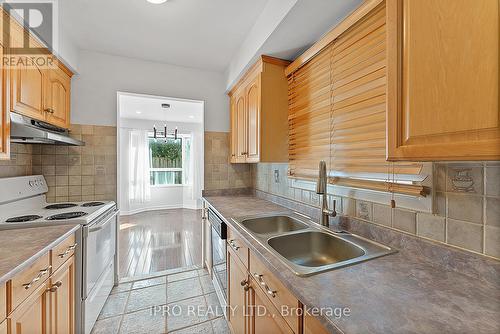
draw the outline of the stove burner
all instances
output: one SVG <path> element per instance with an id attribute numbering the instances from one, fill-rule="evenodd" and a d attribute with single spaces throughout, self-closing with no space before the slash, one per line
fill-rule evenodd
<path id="1" fill-rule="evenodd" d="M 91 207 L 103 205 L 106 203 L 103 202 L 87 202 L 89 203 L 85 203 L 80 206 L 84 207 Z"/>
<path id="2" fill-rule="evenodd" d="M 52 204 L 45 207 L 45 209 L 63 209 L 77 206 L 77 204 L 71 203 L 55 203 L 57 204 Z"/>
<path id="3" fill-rule="evenodd" d="M 87 215 L 87 213 L 85 212 L 80 212 L 76 211 L 78 212 L 70 212 L 53 215 L 46 218 L 48 220 L 60 220 L 76 218 L 81 217 Z"/>
<path id="4" fill-rule="evenodd" d="M 34 215 L 27 215 L 23 216 L 13 217 L 6 220 L 7 223 L 26 222 L 27 222 L 42 218 L 42 216 Z"/>

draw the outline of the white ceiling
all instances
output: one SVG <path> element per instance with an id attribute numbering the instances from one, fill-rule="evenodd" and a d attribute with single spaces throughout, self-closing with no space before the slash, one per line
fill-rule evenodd
<path id="1" fill-rule="evenodd" d="M 223 71 L 228 65 L 232 57 L 259 16 L 268 0 L 170 0 L 160 5 L 155 5 L 143 0 L 64 0 L 59 2 L 61 26 L 79 48 L 110 54 L 208 70 Z"/>
<path id="2" fill-rule="evenodd" d="M 160 97 L 148 96 L 133 94 L 120 94 L 119 98 L 120 110 L 120 118 L 136 119 L 171 122 L 188 123 L 202 123 L 204 117 L 203 102 Z M 170 104 L 170 108 L 166 109 L 161 107 L 162 103 Z M 158 124 L 159 128 L 164 125 Z"/>

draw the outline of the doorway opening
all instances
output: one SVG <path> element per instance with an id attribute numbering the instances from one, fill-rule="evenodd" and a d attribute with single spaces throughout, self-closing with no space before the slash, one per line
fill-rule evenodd
<path id="1" fill-rule="evenodd" d="M 119 274 L 121 279 L 135 279 L 160 275 L 171 270 L 188 269 L 201 266 L 201 214 L 204 167 L 204 102 L 200 101 L 122 92 L 117 92 L 118 116 L 118 196 L 117 200 L 120 211 L 119 246 Z"/>

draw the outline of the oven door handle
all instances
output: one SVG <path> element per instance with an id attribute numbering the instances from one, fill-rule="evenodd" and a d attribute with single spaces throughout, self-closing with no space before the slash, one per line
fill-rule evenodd
<path id="1" fill-rule="evenodd" d="M 117 216 L 118 212 L 118 211 L 115 210 L 113 213 L 106 218 L 105 217 L 104 222 L 97 225 L 91 225 L 93 226 L 88 228 L 88 233 L 91 233 L 96 232 L 102 230 L 105 226 L 109 224 L 111 220 Z"/>

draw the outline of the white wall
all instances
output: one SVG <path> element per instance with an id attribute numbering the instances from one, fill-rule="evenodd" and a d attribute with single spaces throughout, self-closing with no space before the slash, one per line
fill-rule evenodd
<path id="1" fill-rule="evenodd" d="M 151 129 L 155 123 L 161 128 L 162 121 L 128 119 L 120 118 L 119 151 L 119 173 L 120 177 L 119 184 L 119 192 L 118 205 L 122 215 L 126 215 L 146 211 L 163 209 L 182 208 L 197 209 L 201 208 L 201 201 L 197 200 L 192 200 L 190 197 L 192 189 L 190 185 L 168 186 L 155 186 L 151 187 L 151 201 L 144 203 L 129 203 L 128 198 L 128 180 L 129 170 L 128 141 L 127 132 L 123 129 Z M 178 127 L 179 134 L 198 133 L 200 141 L 192 143 L 194 145 L 203 146 L 203 124 L 199 123 L 182 123 L 168 122 L 169 128 Z M 203 179 L 204 172 L 203 168 L 203 164 L 199 164 L 199 169 L 195 172 Z M 200 150 L 197 159 L 203 160 L 203 150 Z"/>
<path id="2" fill-rule="evenodd" d="M 116 125 L 117 115 L 117 91 L 139 93 L 205 101 L 205 131 L 214 131 L 229 132 L 229 101 L 225 91 L 225 79 L 223 74 L 221 73 L 157 63 L 87 51 L 81 51 L 78 58 L 78 66 L 79 74 L 75 76 L 72 82 L 72 123 L 81 124 L 106 125 Z"/>

